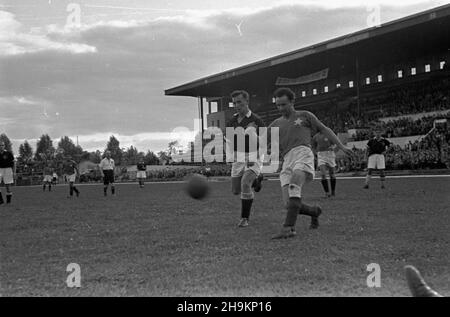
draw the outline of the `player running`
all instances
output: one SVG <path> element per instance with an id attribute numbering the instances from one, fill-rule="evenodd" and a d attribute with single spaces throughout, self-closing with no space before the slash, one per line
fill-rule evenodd
<path id="1" fill-rule="evenodd" d="M 111 184 L 111 192 L 113 196 L 115 196 L 114 177 L 114 173 L 115 163 L 113 159 L 111 157 L 111 152 L 106 150 L 105 154 L 105 158 L 101 160 L 100 164 L 99 165 L 100 170 L 104 183 L 104 196 L 107 196 L 107 190 L 110 184 Z"/>
<path id="2" fill-rule="evenodd" d="M 75 185 L 76 178 L 79 173 L 78 167 L 76 162 L 72 160 L 68 160 L 66 164 L 65 165 L 64 170 L 67 175 L 67 179 L 69 183 L 69 197 L 73 197 L 73 193 L 75 192 L 77 197 L 79 197 L 80 193 L 80 192 Z"/>
<path id="3" fill-rule="evenodd" d="M 380 174 L 381 188 L 384 189 L 385 187 L 385 159 L 384 154 L 387 149 L 391 143 L 386 139 L 381 136 L 381 130 L 376 128 L 375 133 L 375 137 L 370 140 L 367 145 L 368 157 L 368 172 L 366 176 L 365 184 L 364 188 L 368 190 L 371 177 L 374 170 L 378 170 Z"/>
<path id="4" fill-rule="evenodd" d="M 48 163 L 44 166 L 43 173 L 43 191 L 45 192 L 47 184 L 48 184 L 48 189 L 50 193 L 52 185 L 53 179 L 52 175 L 53 173 L 53 169 L 50 165 L 50 163 Z"/>
<path id="5" fill-rule="evenodd" d="M 335 151 L 336 147 L 326 135 L 321 132 L 316 133 L 312 140 L 312 146 L 313 150 L 317 153 L 318 166 L 320 170 L 321 176 L 321 181 L 326 197 L 335 196 L 336 180 L 335 172 L 336 162 L 336 156 Z M 331 192 L 331 196 L 330 193 L 327 177 L 327 170 L 330 178 Z"/>
<path id="6" fill-rule="evenodd" d="M 6 188 L 6 203 L 9 204 L 11 203 L 12 195 L 10 185 L 14 183 L 14 177 L 16 168 L 14 156 L 11 152 L 6 150 L 5 142 L 0 141 L 0 186 L 3 181 Z M 4 202 L 1 190 L 0 191 L 0 204 L 1 206 Z"/>
<path id="7" fill-rule="evenodd" d="M 249 135 L 245 135 L 245 162 L 238 161 L 238 137 L 235 133 L 234 137 L 233 148 L 234 161 L 232 164 L 231 176 L 232 182 L 232 191 L 235 196 L 240 194 L 241 202 L 241 219 L 237 227 L 248 227 L 251 209 L 254 198 L 254 192 L 259 192 L 261 189 L 261 184 L 263 177 L 261 173 L 262 163 L 260 160 L 253 162 L 249 161 L 250 139 Z M 257 133 L 259 127 L 264 127 L 265 125 L 261 118 L 252 112 L 249 107 L 249 93 L 243 90 L 238 90 L 231 94 L 232 101 L 236 109 L 235 115 L 227 122 L 226 127 L 236 128 L 241 127 L 245 130 L 251 126 L 256 130 L 252 131 L 246 130 L 250 133 Z M 232 141 L 226 140 L 227 143 Z"/>
<path id="8" fill-rule="evenodd" d="M 141 158 L 137 164 L 137 177 L 139 184 L 140 188 L 144 188 L 144 183 L 147 176 L 146 173 L 146 165 L 143 158 Z"/>
<path id="9" fill-rule="evenodd" d="M 276 105 L 282 116 L 270 124 L 269 129 L 276 127 L 279 129 L 279 147 L 280 155 L 283 159 L 283 163 L 280 178 L 282 189 L 282 195 L 287 211 L 286 218 L 282 229 L 279 233 L 272 237 L 272 239 L 280 239 L 294 237 L 296 234 L 295 227 L 298 214 L 302 214 L 311 216 L 311 228 L 314 229 L 318 228 L 319 224 L 318 218 L 323 210 L 318 206 L 309 206 L 302 202 L 302 187 L 314 178 L 314 155 L 311 149 L 311 143 L 312 137 L 316 132 L 321 132 L 334 144 L 346 154 L 352 154 L 351 150 L 342 144 L 332 130 L 327 127 L 313 114 L 307 111 L 296 111 L 294 107 L 295 99 L 295 93 L 288 88 L 278 88 L 274 94 Z"/>

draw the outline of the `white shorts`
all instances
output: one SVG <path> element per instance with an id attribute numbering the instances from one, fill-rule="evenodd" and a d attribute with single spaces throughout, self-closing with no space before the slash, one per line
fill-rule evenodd
<path id="1" fill-rule="evenodd" d="M 135 177 L 140 178 L 145 178 L 147 177 L 146 172 L 147 171 L 137 171 L 137 176 Z"/>
<path id="2" fill-rule="evenodd" d="M 231 176 L 232 177 L 239 177 L 243 176 L 244 172 L 248 170 L 252 170 L 258 177 L 261 172 L 262 166 L 262 162 L 258 160 L 258 161 L 253 163 L 251 162 L 236 162 L 232 163 Z"/>
<path id="3" fill-rule="evenodd" d="M 368 168 L 371 169 L 385 169 L 385 159 L 384 155 L 380 154 L 372 154 L 368 159 Z"/>
<path id="4" fill-rule="evenodd" d="M 45 175 L 43 179 L 43 182 L 52 182 L 53 178 L 51 175 Z"/>
<path id="5" fill-rule="evenodd" d="M 311 181 L 314 177 L 315 173 L 314 164 L 314 155 L 312 151 L 309 147 L 305 146 L 299 146 L 292 149 L 284 156 L 284 160 L 280 174 L 280 181 L 282 187 L 290 184 L 292 174 L 294 170 L 301 170 L 307 173 L 308 177 L 307 181 Z"/>
<path id="6" fill-rule="evenodd" d="M 77 174 L 75 173 L 71 175 L 68 175 L 67 178 L 68 182 L 75 182 L 76 180 L 76 178 Z"/>
<path id="7" fill-rule="evenodd" d="M 323 165 L 325 165 L 333 168 L 336 167 L 336 156 L 334 151 L 323 151 L 317 153 L 318 161 L 318 165 L 319 167 Z"/>
<path id="8" fill-rule="evenodd" d="M 3 180 L 4 184 L 13 184 L 14 182 L 13 176 L 13 172 L 12 168 L 0 168 L 0 185 Z"/>

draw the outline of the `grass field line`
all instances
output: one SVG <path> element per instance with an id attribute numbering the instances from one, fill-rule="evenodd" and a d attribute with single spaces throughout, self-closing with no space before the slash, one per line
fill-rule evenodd
<path id="1" fill-rule="evenodd" d="M 395 176 L 386 176 L 387 179 L 408 178 L 450 178 L 450 175 L 399 175 Z M 159 184 L 182 184 L 187 182 L 185 181 L 167 181 L 153 182 L 149 181 L 144 184 L 154 185 Z M 360 180 L 365 179 L 365 176 L 349 176 L 345 177 L 337 177 L 338 180 Z M 100 183 L 77 183 L 76 186 L 103 186 L 103 184 L 99 182 Z M 114 185 L 132 185 L 136 186 L 138 182 L 119 182 Z M 279 178 L 266 178 L 265 181 L 279 181 Z M 225 180 L 217 180 L 211 179 L 210 182 L 222 182 L 227 181 L 226 177 Z M 19 187 L 42 187 L 42 183 L 41 185 L 21 186 Z M 59 184 L 55 186 L 68 186 L 68 184 Z M 315 177 L 314 180 L 320 180 L 320 177 Z M 376 175 L 371 178 L 378 178 L 378 176 Z"/>

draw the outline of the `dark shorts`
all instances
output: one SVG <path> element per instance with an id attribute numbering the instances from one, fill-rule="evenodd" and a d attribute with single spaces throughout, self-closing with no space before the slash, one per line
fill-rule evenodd
<path id="1" fill-rule="evenodd" d="M 103 178 L 104 185 L 106 185 L 114 183 L 114 171 L 112 170 L 103 170 L 104 177 Z"/>

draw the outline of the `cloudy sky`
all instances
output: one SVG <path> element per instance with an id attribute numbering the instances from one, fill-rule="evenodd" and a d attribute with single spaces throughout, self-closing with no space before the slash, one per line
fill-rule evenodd
<path id="1" fill-rule="evenodd" d="M 300 0 L 296 1 L 254 0 L 203 1 L 197 0 L 69 0 L 0 0 L 0 133 L 5 133 L 13 140 L 15 151 L 26 138 L 34 147 L 37 137 L 46 132 L 55 140 L 65 135 L 79 139 L 80 145 L 89 150 L 103 149 L 110 134 L 114 134 L 125 148 L 132 144 L 142 151 L 149 149 L 156 151 L 163 149 L 174 136 L 171 131 L 179 126 L 193 129 L 193 119 L 198 115 L 196 98 L 164 96 L 164 90 L 202 77 L 368 27 L 368 17 L 378 5 L 381 23 L 445 4 L 450 1 L 392 0 L 363 1 L 357 0 Z"/>

